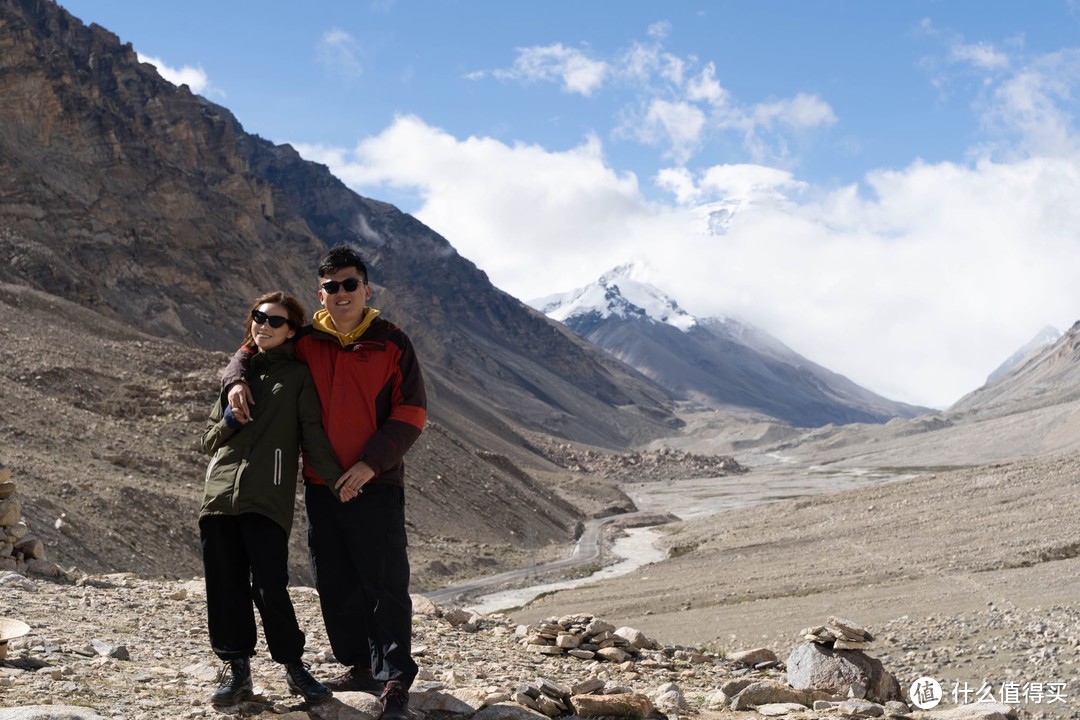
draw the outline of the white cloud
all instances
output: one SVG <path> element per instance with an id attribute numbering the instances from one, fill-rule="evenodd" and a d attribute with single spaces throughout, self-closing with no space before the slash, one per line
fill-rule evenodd
<path id="1" fill-rule="evenodd" d="M 644 115 L 643 122 L 637 127 L 636 138 L 649 144 L 665 143 L 670 149 L 666 152 L 680 163 L 685 163 L 699 144 L 706 121 L 705 113 L 694 105 L 683 102 L 674 103 L 659 99 L 653 99 Z"/>
<path id="2" fill-rule="evenodd" d="M 602 85 L 609 71 L 608 63 L 593 59 L 583 52 L 558 43 L 553 45 L 522 48 L 518 50 L 518 55 L 512 68 L 508 70 L 496 70 L 491 74 L 502 79 L 520 80 L 525 82 L 546 81 L 561 82 L 564 91 L 588 96 Z"/>
<path id="3" fill-rule="evenodd" d="M 790 172 L 760 165 L 742 164 L 729 164 L 711 167 L 704 173 L 700 184 L 702 189 L 714 198 L 722 198 L 730 196 L 750 197 L 775 194 L 785 191 L 800 191 L 807 188 L 806 183 L 798 182 Z"/>
<path id="4" fill-rule="evenodd" d="M 783 171 L 757 165 L 723 165 L 695 174 L 679 167 L 661 171 L 654 182 L 672 192 L 679 202 L 668 205 L 645 201 L 634 176 L 617 173 L 605 163 L 600 140 L 592 136 L 568 151 L 550 151 L 533 144 L 506 144 L 486 137 L 457 138 L 408 115 L 351 150 L 295 145 L 306 158 L 318 159 L 357 191 L 377 197 L 386 186 L 416 189 L 422 202 L 413 214 L 446 237 L 460 253 L 486 271 L 496 285 L 524 300 L 583 285 L 625 259 L 647 258 L 652 280 L 696 315 L 729 315 L 759 324 L 811 359 L 891 398 L 943 407 L 981 384 L 987 374 L 1046 323 L 1068 328 L 1080 311 L 1080 242 L 1074 229 L 1080 226 L 1080 162 L 1074 157 L 1034 158 L 1010 163 L 983 161 L 969 165 L 920 163 L 867 175 L 865 188 L 850 186 L 824 192 Z M 701 217 L 690 205 L 741 194 L 748 198 L 722 236 L 705 234 Z"/>
<path id="5" fill-rule="evenodd" d="M 654 181 L 658 187 L 669 192 L 675 196 L 676 202 L 680 205 L 688 205 L 700 201 L 702 194 L 695 183 L 691 172 L 685 168 L 678 167 L 676 168 L 665 168 L 659 171 Z"/>
<path id="6" fill-rule="evenodd" d="M 411 116 L 401 117 L 377 136 L 367 138 L 351 151 L 293 144 L 304 157 L 326 163 L 336 175 L 353 188 L 377 196 L 372 189 L 384 185 L 417 189 L 423 204 L 412 214 L 446 237 L 463 256 L 479 263 L 496 285 L 525 298 L 549 294 L 554 289 L 590 282 L 612 262 L 611 240 L 632 238 L 651 222 L 651 212 L 639 192 L 635 176 L 617 174 L 603 163 L 600 140 L 589 136 L 579 146 L 563 152 L 550 152 L 538 146 L 523 144 L 507 145 L 490 138 L 471 137 L 460 140 Z"/>
<path id="7" fill-rule="evenodd" d="M 668 21 L 659 21 L 650 25 L 647 29 L 646 34 L 654 39 L 661 40 L 669 36 L 672 30 L 672 24 Z"/>
<path id="8" fill-rule="evenodd" d="M 956 61 L 969 63 L 979 68 L 993 70 L 1003 69 L 1009 67 L 1009 59 L 1007 55 L 995 49 L 992 44 L 983 42 L 975 43 L 966 43 L 958 42 L 951 47 L 950 52 L 951 58 Z"/>
<path id="9" fill-rule="evenodd" d="M 715 65 L 710 62 L 704 67 L 699 75 L 689 81 L 686 90 L 687 99 L 691 101 L 703 101 L 714 106 L 720 106 L 727 105 L 729 101 L 729 93 L 720 85 L 715 76 Z"/>
<path id="10" fill-rule="evenodd" d="M 671 24 L 663 20 L 647 28 L 648 43 L 635 42 L 608 62 L 559 43 L 519 49 L 512 68 L 470 72 L 466 77 L 476 81 L 488 76 L 522 82 L 559 82 L 565 92 L 591 97 L 600 87 L 612 87 L 613 95 L 624 98 L 611 116 L 618 122 L 611 132 L 615 139 L 630 138 L 647 145 L 662 147 L 664 156 L 686 164 L 701 150 L 727 133 L 736 133 L 755 159 L 787 157 L 786 131 L 801 131 L 837 123 L 832 107 L 819 96 L 806 93 L 755 105 L 736 102 L 716 78 L 716 66 L 710 62 L 701 67 L 695 56 L 680 57 L 664 50 L 663 42 L 671 32 Z"/>
<path id="11" fill-rule="evenodd" d="M 1077 152 L 1077 142 L 1074 124 L 1077 108 L 1076 89 L 1080 82 L 1080 50 L 1067 50 L 1040 57 L 1020 68 L 991 87 L 991 94 L 982 107 L 982 120 L 998 145 L 990 144 L 989 149 L 1000 155 L 1003 147 L 1006 153 L 1029 155 L 1065 155 Z"/>
<path id="12" fill-rule="evenodd" d="M 754 107 L 751 113 L 756 123 L 767 127 L 776 124 L 783 124 L 797 128 L 811 128 L 835 123 L 837 119 L 830 105 L 814 95 L 805 93 L 798 93 L 794 98 L 761 104 Z"/>
<path id="13" fill-rule="evenodd" d="M 161 77 L 177 86 L 186 84 L 193 93 L 203 95 L 213 94 L 224 95 L 212 86 L 206 73 L 201 66 L 192 66 L 186 65 L 179 68 L 173 68 L 157 57 L 149 56 L 138 53 L 137 57 L 140 62 L 147 63 L 155 66 Z"/>
<path id="14" fill-rule="evenodd" d="M 809 358 L 891 398 L 942 407 L 979 386 L 994 368 L 1047 323 L 1066 330 L 1080 315 L 1080 202 L 1080 148 L 1077 144 L 1075 89 L 1080 82 L 1080 50 L 999 65 L 980 88 L 976 108 L 987 134 L 964 162 L 919 163 L 868 172 L 860 183 L 837 188 L 814 187 L 790 171 L 764 164 L 732 163 L 696 168 L 680 164 L 714 132 L 739 131 L 752 151 L 782 131 L 821 127 L 838 121 L 829 103 L 811 93 L 754 105 L 740 105 L 727 95 L 708 64 L 679 85 L 675 75 L 664 76 L 661 49 L 639 46 L 610 71 L 619 82 L 634 81 L 641 93 L 620 127 L 640 141 L 661 145 L 676 162 L 648 180 L 671 194 L 670 202 L 649 201 L 640 193 L 637 177 L 616 171 L 606 161 L 600 136 L 591 135 L 569 150 L 554 151 L 534 144 L 509 144 L 485 137 L 459 138 L 408 115 L 351 149 L 295 146 L 304 156 L 324 162 L 353 189 L 376 198 L 388 188 L 409 190 L 421 199 L 413 214 L 446 237 L 460 253 L 486 271 L 497 286 L 524 300 L 585 285 L 621 261 L 645 259 L 652 281 L 694 314 L 734 316 L 761 326 Z M 727 213 L 719 234 L 709 234 L 708 212 Z"/>
<path id="15" fill-rule="evenodd" d="M 337 28 L 333 28 L 323 34 L 316 47 L 316 56 L 319 62 L 331 72 L 337 75 L 349 78 L 358 77 L 363 74 L 363 64 L 360 58 L 361 50 L 359 45 L 349 33 Z"/>

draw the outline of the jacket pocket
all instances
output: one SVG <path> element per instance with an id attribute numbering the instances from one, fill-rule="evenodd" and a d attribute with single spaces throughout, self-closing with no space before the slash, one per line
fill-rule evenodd
<path id="1" fill-rule="evenodd" d="M 274 452 L 273 483 L 276 486 L 280 486 L 282 479 L 282 466 L 283 460 L 282 451 L 280 448 L 276 448 Z"/>

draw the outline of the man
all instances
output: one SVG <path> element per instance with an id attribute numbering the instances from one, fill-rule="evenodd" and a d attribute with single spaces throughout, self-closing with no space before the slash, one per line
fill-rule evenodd
<path id="1" fill-rule="evenodd" d="M 328 638 L 337 660 L 350 668 L 340 677 L 324 683 L 334 691 L 375 691 L 385 682 L 380 698 L 385 720 L 408 720 L 408 691 L 418 671 L 411 654 L 411 606 L 404 508 L 404 455 L 420 435 L 426 420 L 426 393 L 419 364 L 408 336 L 366 305 L 371 297 L 366 266 L 354 249 L 344 245 L 331 248 L 320 264 L 318 298 L 323 308 L 314 314 L 312 326 L 300 330 L 295 341 L 297 357 L 308 364 L 322 404 L 322 422 L 341 466 L 349 468 L 332 489 L 305 461 L 303 470 L 310 556 Z M 248 356 L 241 348 L 223 373 L 223 385 L 229 388 L 228 399 L 236 418 L 245 423 L 256 411 L 244 380 Z"/>

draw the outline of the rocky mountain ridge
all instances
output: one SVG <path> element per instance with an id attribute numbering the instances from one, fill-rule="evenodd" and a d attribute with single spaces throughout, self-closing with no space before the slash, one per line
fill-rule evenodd
<path id="1" fill-rule="evenodd" d="M 259 292 L 278 287 L 314 304 L 314 267 L 327 245 L 352 242 L 369 261 L 376 294 L 373 303 L 413 337 L 433 387 L 433 416 L 454 431 L 464 432 L 470 424 L 502 425 L 497 432 L 511 438 L 514 424 L 615 448 L 668 431 L 676 423 L 666 394 L 499 290 L 440 235 L 390 205 L 356 195 L 320 165 L 304 161 L 290 146 L 276 146 L 247 132 L 226 109 L 160 78 L 152 66 L 140 63 L 131 46 L 97 25 L 86 26 L 49 0 L 1 0 L 0 9 L 0 173 L 0 253 L 11 260 L 0 267 L 0 281 L 32 287 L 92 307 L 105 316 L 129 322 L 145 332 L 212 350 L 232 350 L 245 307 Z"/>
<path id="2" fill-rule="evenodd" d="M 607 483 L 582 488 L 543 454 L 534 438 L 557 437 L 612 452 L 672 432 L 681 424 L 664 390 L 496 288 L 444 238 L 394 207 L 353 194 L 326 169 L 247 132 L 226 109 L 166 81 L 107 29 L 76 19 L 51 0 L 0 0 L 0 245 L 0 336 L 3 340 L 0 392 L 8 409 L 0 425 L 4 462 L 29 480 L 24 512 L 43 533 L 65 512 L 77 536 L 53 535 L 60 558 L 92 570 L 129 569 L 161 576 L 193 571 L 196 556 L 189 530 L 205 461 L 192 445 L 212 400 L 219 370 L 241 336 L 244 312 L 254 295 L 280 287 L 314 306 L 314 265 L 329 244 L 353 242 L 369 261 L 377 308 L 410 334 L 421 358 L 429 393 L 431 424 L 409 459 L 413 532 L 431 543 L 430 557 L 417 552 L 418 578 L 434 557 L 446 579 L 521 560 L 569 543 L 593 499 L 619 495 Z M 304 578 L 307 564 L 298 545 L 293 570 Z M 478 519 L 465 528 L 457 520 L 466 513 Z"/>

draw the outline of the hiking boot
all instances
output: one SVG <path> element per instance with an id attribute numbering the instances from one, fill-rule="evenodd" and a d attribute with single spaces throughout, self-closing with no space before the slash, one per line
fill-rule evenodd
<path id="1" fill-rule="evenodd" d="M 378 696 L 384 692 L 384 684 L 375 679 L 370 668 L 358 666 L 353 666 L 339 676 L 326 681 L 325 685 L 335 692 L 363 692 Z"/>
<path id="2" fill-rule="evenodd" d="M 408 708 L 409 690 L 399 681 L 391 680 L 386 683 L 380 701 L 383 709 L 381 720 L 412 720 L 412 715 Z"/>
<path id="3" fill-rule="evenodd" d="M 220 706 L 227 706 L 236 705 L 253 697 L 253 692 L 249 657 L 235 658 L 226 661 L 219 676 L 220 687 L 211 695 L 211 703 Z"/>
<path id="4" fill-rule="evenodd" d="M 314 678 L 307 669 L 306 665 L 300 662 L 285 663 L 286 671 L 286 682 L 291 694 L 302 696 L 307 703 L 315 704 L 320 703 L 330 698 L 333 693 L 328 687 Z"/>

